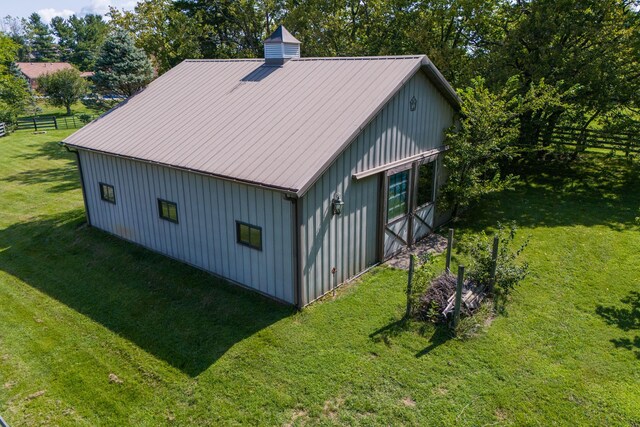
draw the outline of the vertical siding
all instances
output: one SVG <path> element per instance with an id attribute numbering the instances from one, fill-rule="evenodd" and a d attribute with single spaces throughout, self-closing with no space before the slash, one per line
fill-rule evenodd
<path id="1" fill-rule="evenodd" d="M 253 289 L 290 303 L 294 303 L 294 262 L 292 246 L 293 212 L 292 204 L 278 192 L 216 179 L 187 172 L 86 151 L 80 151 L 88 207 L 93 226 L 174 258 L 232 280 Z M 259 251 L 236 243 L 236 220 L 262 227 L 263 250 Z M 177 203 L 179 224 L 175 224 L 159 218 L 157 202 L 158 197 Z M 100 200 L 99 181 L 115 186 L 116 205 Z"/>
<path id="2" fill-rule="evenodd" d="M 442 145 L 445 129 L 452 125 L 454 110 L 422 72 L 418 72 L 390 101 L 302 198 L 303 228 L 301 247 L 302 253 L 302 298 L 305 305 L 331 290 L 332 282 L 342 283 L 377 262 L 378 235 L 377 237 L 379 176 L 373 176 L 356 182 L 351 179 L 352 174 L 399 160 Z M 343 215 L 332 216 L 331 201 L 335 192 L 342 193 L 345 202 Z M 415 95 L 417 102 L 416 111 L 410 111 L 410 100 Z M 336 277 L 332 278 L 331 271 L 334 266 L 337 270 Z"/>

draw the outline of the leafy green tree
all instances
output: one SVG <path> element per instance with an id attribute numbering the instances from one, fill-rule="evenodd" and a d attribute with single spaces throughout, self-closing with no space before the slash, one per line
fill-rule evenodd
<path id="1" fill-rule="evenodd" d="M 48 25 L 42 21 L 40 15 L 36 13 L 32 13 L 29 17 L 25 25 L 26 31 L 26 38 L 33 60 L 37 62 L 48 62 L 56 60 L 58 58 L 57 49 L 54 43 L 54 38 Z"/>
<path id="2" fill-rule="evenodd" d="M 93 70 L 94 64 L 101 46 L 109 33 L 109 25 L 103 20 L 102 16 L 89 14 L 83 17 L 72 16 L 66 20 L 60 17 L 53 17 L 51 24 L 54 35 L 58 38 L 58 42 L 61 52 L 61 60 L 70 62 L 83 71 Z"/>
<path id="3" fill-rule="evenodd" d="M 29 48 L 27 45 L 25 24 L 26 26 L 26 20 L 23 18 L 14 17 L 7 15 L 0 21 L 1 31 L 7 35 L 19 46 L 18 48 L 16 60 L 22 62 L 29 61 Z"/>
<path id="4" fill-rule="evenodd" d="M 518 91 L 522 96 L 529 91 L 531 86 L 542 80 L 563 95 L 563 106 L 553 105 L 534 111 L 523 110 L 520 116 L 519 143 L 535 145 L 541 136 L 550 135 L 556 125 L 562 121 L 585 128 L 598 118 L 621 105 L 632 103 L 638 98 L 640 83 L 640 14 L 637 3 L 625 0 L 522 0 L 515 2 L 504 2 L 498 14 L 503 17 L 500 25 L 483 34 L 483 43 L 489 50 L 485 73 L 492 88 L 500 88 L 515 75 L 519 83 Z"/>
<path id="5" fill-rule="evenodd" d="M 112 8 L 110 14 L 111 24 L 134 35 L 136 45 L 144 50 L 151 58 L 160 75 L 183 60 L 189 58 L 198 58 L 202 57 L 199 38 L 204 34 L 203 25 L 198 15 L 191 17 L 177 10 L 171 0 L 145 0 L 138 3 L 133 11 L 122 11 Z"/>
<path id="6" fill-rule="evenodd" d="M 98 89 L 104 94 L 116 94 L 125 97 L 129 97 L 145 87 L 153 79 L 153 69 L 151 63 L 143 50 L 135 46 L 132 37 L 123 30 L 116 30 L 105 40 L 96 63 L 93 81 Z"/>
<path id="7" fill-rule="evenodd" d="M 28 103 L 30 96 L 26 80 L 18 76 L 12 68 L 12 63 L 16 58 L 19 47 L 10 37 L 0 33 L 0 121 L 5 122 L 14 122 L 18 115 L 23 112 Z"/>
<path id="8" fill-rule="evenodd" d="M 77 69 L 73 68 L 69 68 L 45 75 L 38 78 L 38 90 L 42 92 L 47 98 L 47 102 L 54 106 L 61 106 L 66 108 L 67 116 L 72 114 L 71 106 L 78 101 L 87 93 L 88 87 L 87 81 L 82 77 Z"/>
<path id="9" fill-rule="evenodd" d="M 517 136 L 516 112 L 511 112 L 514 106 L 506 90 L 496 94 L 487 89 L 483 79 L 479 78 L 472 81 L 472 85 L 460 92 L 462 109 L 459 125 L 453 127 L 446 133 L 446 143 L 451 148 L 444 156 L 444 164 L 449 172 L 449 177 L 440 192 L 441 201 L 440 206 L 447 210 L 451 210 L 454 217 L 458 216 L 460 212 L 485 195 L 505 188 L 511 181 L 511 176 L 503 177 L 500 170 L 500 160 L 514 157 L 515 151 L 511 145 Z"/>

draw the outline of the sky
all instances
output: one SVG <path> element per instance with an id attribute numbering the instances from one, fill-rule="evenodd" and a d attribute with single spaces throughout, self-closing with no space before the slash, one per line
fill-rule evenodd
<path id="1" fill-rule="evenodd" d="M 104 15 L 108 12 L 109 6 L 114 6 L 120 9 L 125 9 L 129 10 L 133 8 L 137 2 L 136 0 L 0 0 L 0 17 L 4 17 L 8 15 L 15 17 L 27 17 L 34 12 L 38 12 L 45 22 L 49 23 L 54 16 L 61 16 L 66 18 L 74 14 L 81 16 L 91 13 Z"/>

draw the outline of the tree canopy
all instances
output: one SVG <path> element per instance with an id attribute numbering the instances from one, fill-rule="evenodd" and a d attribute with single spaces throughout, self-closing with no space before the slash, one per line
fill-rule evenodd
<path id="1" fill-rule="evenodd" d="M 113 94 L 128 97 L 134 94 L 146 86 L 153 79 L 153 71 L 152 66 L 144 51 L 134 45 L 133 39 L 126 31 L 116 30 L 107 38 L 101 48 L 100 53 L 95 65 L 95 73 L 93 77 L 93 81 L 98 89 L 102 92 L 109 95 Z"/>

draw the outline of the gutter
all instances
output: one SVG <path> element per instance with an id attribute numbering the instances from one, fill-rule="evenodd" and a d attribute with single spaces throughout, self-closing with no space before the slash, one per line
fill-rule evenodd
<path id="1" fill-rule="evenodd" d="M 80 156 L 78 151 L 70 149 L 69 146 L 62 142 L 61 141 L 60 145 L 64 146 L 67 151 L 76 155 L 76 157 L 80 178 L 81 187 L 82 191 L 86 217 L 88 226 L 92 226 L 91 222 L 90 213 L 88 207 L 86 189 Z"/>

